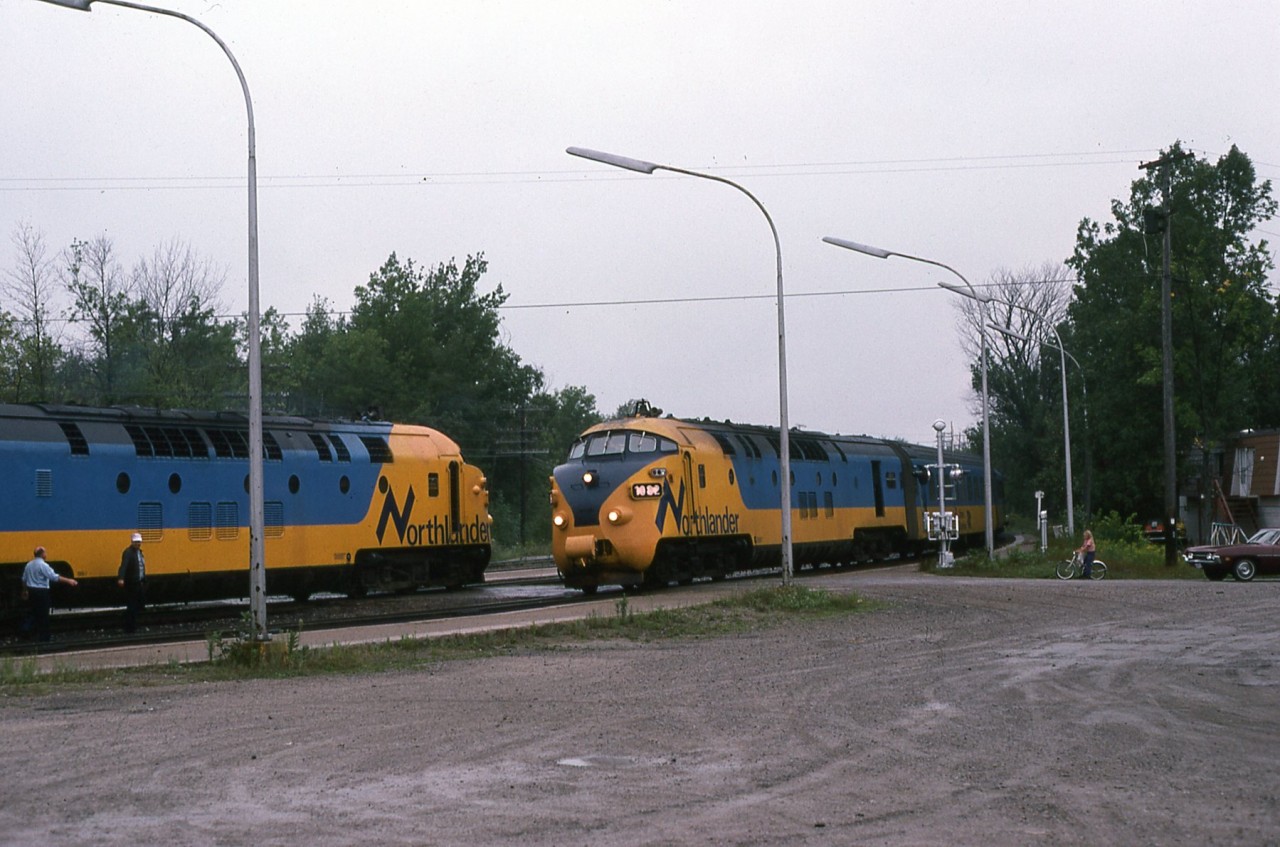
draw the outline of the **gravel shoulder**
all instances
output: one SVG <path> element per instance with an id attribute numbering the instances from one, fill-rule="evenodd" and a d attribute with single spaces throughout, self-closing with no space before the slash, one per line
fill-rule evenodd
<path id="1" fill-rule="evenodd" d="M 0 776 L 0 844 L 187 845 L 518 844 L 1275 844 L 1280 838 L 1276 761 L 1280 760 L 1279 582 L 1076 582 L 939 578 L 901 567 L 805 580 L 887 602 L 873 613 L 728 637 L 651 644 L 591 643 L 548 653 L 441 664 L 414 673 L 156 687 L 62 688 L 48 695 L 0 695 L 0 726 L 7 741 Z"/>

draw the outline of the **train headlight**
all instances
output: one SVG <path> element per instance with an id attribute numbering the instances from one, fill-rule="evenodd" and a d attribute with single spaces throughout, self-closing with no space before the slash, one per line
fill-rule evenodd
<path id="1" fill-rule="evenodd" d="M 556 513 L 553 517 L 552 521 L 554 526 L 559 529 L 565 529 L 567 525 L 567 519 L 562 513 Z"/>
<path id="2" fill-rule="evenodd" d="M 631 510 L 624 507 L 621 506 L 610 509 L 605 516 L 611 525 L 618 526 L 625 524 L 631 519 L 632 515 Z"/>
<path id="3" fill-rule="evenodd" d="M 582 475 L 582 481 L 585 486 L 590 487 L 594 487 L 598 482 L 598 473 L 592 470 L 587 470 Z"/>

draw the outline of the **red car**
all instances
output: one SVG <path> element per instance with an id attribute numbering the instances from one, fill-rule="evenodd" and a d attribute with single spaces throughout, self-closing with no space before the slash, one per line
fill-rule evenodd
<path id="1" fill-rule="evenodd" d="M 1184 559 L 1191 565 L 1202 570 L 1208 579 L 1220 582 L 1229 572 L 1237 581 L 1250 581 L 1257 574 L 1280 574 L 1280 528 L 1267 528 L 1258 531 L 1244 543 L 1219 546 L 1198 546 L 1188 548 L 1184 553 Z"/>

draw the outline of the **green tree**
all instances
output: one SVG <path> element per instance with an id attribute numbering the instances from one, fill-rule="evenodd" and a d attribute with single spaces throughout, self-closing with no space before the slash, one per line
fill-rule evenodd
<path id="1" fill-rule="evenodd" d="M 75 240 L 64 253 L 65 273 L 64 283 L 72 298 L 71 317 L 86 327 L 88 338 L 87 348 L 79 357 L 80 367 L 88 376 L 84 402 L 94 404 L 114 404 L 121 399 L 117 392 L 123 369 L 123 338 L 129 303 L 129 281 L 116 258 L 113 243 L 103 235 L 90 242 Z"/>
<path id="2" fill-rule="evenodd" d="M 971 367 L 974 391 L 980 391 L 979 349 L 972 339 L 980 337 L 977 322 L 985 319 L 992 324 L 986 328 L 989 348 L 988 387 L 991 421 L 992 465 L 1004 475 L 1006 503 L 1017 512 L 1034 512 L 1036 490 L 1046 492 L 1045 507 L 1061 521 L 1066 510 L 1061 364 L 1055 333 L 1064 318 L 1071 293 L 1065 270 L 1058 264 L 1048 262 L 1016 271 L 998 269 L 992 274 L 983 290 L 992 300 L 985 309 L 970 298 L 955 298 L 955 305 L 963 314 L 963 342 L 974 363 Z M 1082 425 L 1085 410 L 1078 373 L 1069 365 L 1069 405 L 1072 416 L 1073 495 L 1077 508 L 1083 504 L 1079 492 L 1088 475 L 1081 475 L 1079 458 L 1088 433 Z M 972 444 L 981 445 L 981 427 L 967 434 Z"/>
<path id="3" fill-rule="evenodd" d="M 1241 428 L 1280 425 L 1275 395 L 1277 313 L 1275 299 L 1266 282 L 1273 265 L 1266 241 L 1250 241 L 1254 228 L 1277 212 L 1269 181 L 1258 182 L 1251 160 L 1235 147 L 1213 163 L 1184 154 L 1176 143 L 1161 157 L 1171 160 L 1166 172 L 1147 174 L 1132 184 L 1128 201 L 1112 201 L 1112 220 L 1102 224 L 1085 218 L 1078 227 L 1075 251 L 1068 264 L 1079 274 L 1065 343 L 1081 360 L 1089 381 L 1090 422 L 1093 430 L 1097 504 L 1124 514 L 1157 515 L 1163 511 L 1161 286 L 1162 234 L 1150 230 L 1152 224 L 1171 226 L 1171 251 L 1176 442 L 1183 457 L 1193 445 L 1212 445 Z"/>
<path id="4" fill-rule="evenodd" d="M 12 385 L 15 399 L 25 402 L 59 400 L 60 387 L 54 382 L 64 350 L 53 334 L 56 287 L 54 268 L 43 234 L 28 223 L 22 222 L 17 225 L 11 239 L 17 253 L 17 260 L 3 282 L 3 288 L 16 311 L 16 343 L 19 354 Z"/>

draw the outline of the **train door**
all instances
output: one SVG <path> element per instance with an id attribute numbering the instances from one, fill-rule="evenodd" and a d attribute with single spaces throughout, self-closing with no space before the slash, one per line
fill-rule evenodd
<path id="1" fill-rule="evenodd" d="M 881 462 L 877 460 L 871 461 L 872 471 L 872 478 L 875 514 L 876 518 L 883 518 L 885 515 L 885 505 L 883 485 L 881 470 Z"/>
<path id="2" fill-rule="evenodd" d="M 683 465 L 687 498 L 683 508 L 691 514 L 696 512 L 696 502 L 699 496 L 695 493 L 699 485 L 699 476 L 696 472 L 692 452 L 687 450 L 683 452 Z"/>
<path id="3" fill-rule="evenodd" d="M 451 535 L 457 536 L 464 521 L 461 511 L 461 483 L 459 462 L 451 461 L 448 466 L 449 484 L 449 523 Z"/>

